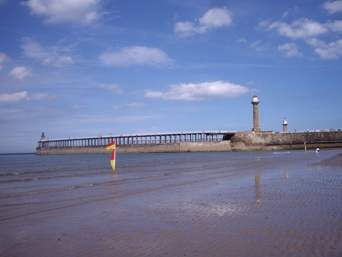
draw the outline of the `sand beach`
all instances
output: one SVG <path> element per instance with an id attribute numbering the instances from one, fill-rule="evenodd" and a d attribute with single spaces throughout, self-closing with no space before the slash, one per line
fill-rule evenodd
<path id="1" fill-rule="evenodd" d="M 43 180 L 41 175 L 21 189 L 23 183 L 1 180 L 0 212 L 0 256 L 7 256 L 342 256 L 342 150 L 327 150 L 316 155 L 314 151 L 303 153 L 304 151 L 244 153 L 205 153 L 158 155 L 139 155 L 137 160 L 131 160 L 133 156 L 121 157 L 128 159 L 114 173 L 107 169 L 108 163 L 98 167 L 99 172 L 94 172 L 98 159 L 92 160 L 94 167 L 89 163 L 91 172 L 84 176 L 81 170 L 71 176 L 58 176 L 49 174 L 49 179 Z M 149 166 L 142 161 L 146 158 L 152 158 L 157 162 Z"/>

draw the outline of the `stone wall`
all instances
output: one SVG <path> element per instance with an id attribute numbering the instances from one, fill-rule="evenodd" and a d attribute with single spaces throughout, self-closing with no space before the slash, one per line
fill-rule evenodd
<path id="1" fill-rule="evenodd" d="M 226 140 L 224 141 L 200 142 L 187 142 L 173 143 L 151 144 L 135 144 L 119 145 L 116 147 L 117 151 L 117 154 L 128 153 L 156 153 L 179 152 L 210 152 L 227 151 L 231 151 L 230 141 Z M 85 154 L 111 154 L 112 151 L 106 150 L 106 146 L 88 146 L 82 147 L 57 147 L 56 148 L 50 147 L 51 148 L 43 147 L 41 148 L 37 147 L 36 151 L 37 155 L 62 155 Z"/>
<path id="2" fill-rule="evenodd" d="M 244 151 L 263 150 L 279 150 L 300 149 L 304 149 L 304 142 L 306 142 L 307 149 L 324 148 L 342 148 L 342 131 L 336 131 L 334 132 L 313 132 L 291 133 L 269 132 L 237 132 L 231 139 L 231 144 L 232 150 Z"/>

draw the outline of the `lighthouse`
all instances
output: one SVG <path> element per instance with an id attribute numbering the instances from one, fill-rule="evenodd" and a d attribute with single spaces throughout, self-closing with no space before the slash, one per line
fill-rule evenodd
<path id="1" fill-rule="evenodd" d="M 253 131 L 258 132 L 262 130 L 259 127 L 259 119 L 258 108 L 259 100 L 255 94 L 254 92 L 254 96 L 253 96 L 251 104 L 253 105 L 253 126 L 254 126 L 252 130 Z"/>
<path id="2" fill-rule="evenodd" d="M 288 123 L 285 117 L 282 124 L 283 126 L 283 133 L 287 133 L 287 127 Z"/>

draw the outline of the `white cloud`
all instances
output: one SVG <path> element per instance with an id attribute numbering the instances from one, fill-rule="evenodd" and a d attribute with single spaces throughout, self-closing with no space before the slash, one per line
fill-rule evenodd
<path id="1" fill-rule="evenodd" d="M 267 23 L 259 24 L 262 26 L 268 26 L 268 30 L 277 29 L 278 33 L 283 36 L 293 38 L 291 39 L 304 38 L 313 37 L 321 34 L 326 33 L 329 31 L 324 25 L 314 21 L 304 18 L 294 21 L 290 24 L 285 23 L 276 21 L 268 25 Z"/>
<path id="2" fill-rule="evenodd" d="M 12 69 L 12 71 L 8 74 L 11 76 L 17 79 L 20 79 L 21 80 L 25 78 L 25 77 L 32 76 L 32 74 L 30 70 L 23 66 L 16 66 L 16 67 Z"/>
<path id="3" fill-rule="evenodd" d="M 236 41 L 238 43 L 247 43 L 248 42 L 245 38 L 241 38 Z"/>
<path id="4" fill-rule="evenodd" d="M 326 47 L 326 43 L 323 41 L 316 38 L 308 38 L 307 40 L 306 38 L 306 43 L 312 46 L 317 47 Z"/>
<path id="5" fill-rule="evenodd" d="M 4 67 L 1 65 L 2 63 L 10 60 L 10 58 L 6 55 L 0 52 L 0 70 Z"/>
<path id="6" fill-rule="evenodd" d="M 199 19 L 200 24 L 205 27 L 208 28 L 216 28 L 224 26 L 228 26 L 231 25 L 232 21 L 232 13 L 226 8 L 213 8 L 206 12 L 203 17 Z"/>
<path id="7" fill-rule="evenodd" d="M 138 65 L 164 66 L 171 65 L 174 61 L 166 55 L 168 54 L 157 48 L 153 48 L 142 46 L 133 46 L 131 47 L 126 47 L 122 48 L 117 51 L 113 52 L 111 51 L 101 54 L 99 58 L 102 64 L 110 66 L 111 65 L 121 66 Z"/>
<path id="8" fill-rule="evenodd" d="M 49 22 L 54 23 L 73 22 L 85 24 L 96 20 L 99 18 L 98 9 L 98 5 L 101 0 L 29 0 L 26 2 L 20 2 L 24 5 L 26 5 L 31 8 L 31 14 L 39 15 L 47 17 L 46 21 Z"/>
<path id="9" fill-rule="evenodd" d="M 133 102 L 135 103 L 126 104 L 127 107 L 136 108 L 144 108 L 145 106 L 145 104 L 141 103 L 137 103 Z"/>
<path id="10" fill-rule="evenodd" d="M 25 100 L 29 101 L 31 100 L 35 101 L 46 100 L 52 100 L 57 96 L 50 96 L 46 93 L 38 93 L 31 96 L 29 96 L 27 91 L 21 91 L 23 92 L 9 94 L 3 93 L 5 94 L 0 94 L 0 106 L 8 106 L 16 103 L 20 101 Z"/>
<path id="11" fill-rule="evenodd" d="M 301 57 L 304 55 L 300 52 L 298 52 L 298 46 L 294 43 L 286 43 L 282 45 L 280 45 L 278 46 L 278 50 L 281 51 L 286 51 L 285 56 L 290 57 Z"/>
<path id="12" fill-rule="evenodd" d="M 29 58 L 38 59 L 44 59 L 49 57 L 50 53 L 33 40 L 29 38 L 24 38 L 23 41 L 24 43 L 20 46 L 23 50 L 24 55 Z"/>
<path id="13" fill-rule="evenodd" d="M 338 21 L 330 22 L 330 21 L 326 23 L 326 25 L 329 29 L 333 31 L 333 32 L 342 31 L 342 20 L 336 20 Z"/>
<path id="14" fill-rule="evenodd" d="M 314 38 L 307 40 L 307 43 L 315 47 L 316 47 L 314 51 L 316 54 L 320 56 L 320 58 L 325 59 L 339 59 L 339 57 L 342 57 L 342 39 L 326 44 L 324 41 L 316 39 L 317 38 Z"/>
<path id="15" fill-rule="evenodd" d="M 33 100 L 37 101 L 42 100 L 52 100 L 57 96 L 50 96 L 46 93 L 39 93 L 35 94 L 30 97 L 28 97 L 28 100 Z"/>
<path id="16" fill-rule="evenodd" d="M 225 7 L 223 8 L 213 8 L 206 12 L 199 20 L 198 24 L 196 25 L 192 22 L 188 21 L 175 23 L 174 30 L 176 34 L 177 32 L 180 36 L 185 37 L 198 33 L 204 33 L 211 29 L 217 28 L 225 26 L 230 26 L 232 23 L 232 13 Z"/>
<path id="17" fill-rule="evenodd" d="M 73 109 L 78 110 L 82 110 L 87 108 L 87 106 L 85 105 L 74 105 L 70 107 Z"/>
<path id="18" fill-rule="evenodd" d="M 189 101 L 198 100 L 208 100 L 214 97 L 236 97 L 243 94 L 248 92 L 249 90 L 248 88 L 238 85 L 226 82 L 217 81 L 215 82 L 207 82 L 196 84 L 191 83 L 187 84 L 170 85 L 170 91 L 164 93 L 159 91 L 150 91 L 146 92 L 145 97 L 150 98 L 160 98 L 166 100 L 185 100 Z"/>
<path id="19" fill-rule="evenodd" d="M 251 44 L 250 43 L 250 47 L 254 48 L 257 47 L 258 43 L 259 45 L 261 41 L 259 40 L 256 41 Z"/>
<path id="20" fill-rule="evenodd" d="M 141 109 L 145 108 L 145 104 L 141 103 L 134 103 L 136 102 L 132 103 L 126 104 L 122 106 L 114 106 L 113 109 L 120 109 L 135 108 Z"/>
<path id="21" fill-rule="evenodd" d="M 259 46 L 261 42 L 262 41 L 258 40 L 250 44 L 251 49 L 252 48 L 255 48 L 257 52 L 258 51 L 262 51 L 264 48 L 261 46 Z"/>
<path id="22" fill-rule="evenodd" d="M 51 65 L 59 68 L 65 66 L 66 64 L 70 64 L 74 63 L 73 59 L 69 56 L 63 56 L 56 55 L 49 57 L 43 60 L 42 64 L 45 65 Z"/>
<path id="23" fill-rule="evenodd" d="M 152 119 L 161 117 L 158 115 L 149 115 L 145 116 L 139 115 L 133 115 L 131 116 L 119 116 L 115 117 L 115 121 L 120 122 L 137 122 L 142 121 L 148 119 Z"/>
<path id="24" fill-rule="evenodd" d="M 266 21 L 259 23 L 260 28 L 265 27 L 270 30 L 277 29 L 280 35 L 294 39 L 304 39 L 306 43 L 316 48 L 314 51 L 317 55 L 319 55 L 321 59 L 339 59 L 342 55 L 342 40 L 338 40 L 334 42 L 328 43 L 323 42 L 315 37 L 329 32 L 338 32 L 342 31 L 342 20 L 330 21 L 323 23 L 316 22 L 308 19 L 300 19 L 295 21 L 290 24 L 279 22 L 274 22 Z M 296 44 L 292 43 L 290 44 L 288 43 L 277 47 L 279 48 L 277 50 L 286 51 L 286 56 L 302 56 L 302 53 L 298 52 L 298 48 Z M 342 1 L 328 2 L 324 6 L 330 6 L 331 10 L 337 11 L 339 6 L 342 2 Z"/>
<path id="25" fill-rule="evenodd" d="M 268 27 L 271 22 L 271 20 L 267 20 L 259 22 L 259 27 L 258 25 L 259 28 Z"/>
<path id="26" fill-rule="evenodd" d="M 110 90 L 115 93 L 117 94 L 121 94 L 125 91 L 121 89 L 118 85 L 114 84 L 111 85 L 99 85 L 100 88 L 104 88 Z"/>
<path id="27" fill-rule="evenodd" d="M 326 2 L 323 6 L 326 10 L 328 10 L 329 13 L 332 14 L 336 12 L 342 12 L 342 0 L 338 0 L 336 1 L 330 1 Z"/>
<path id="28" fill-rule="evenodd" d="M 23 41 L 24 42 L 21 46 L 22 49 L 25 56 L 26 57 L 38 60 L 43 64 L 41 65 L 51 65 L 57 67 L 62 67 L 68 64 L 74 63 L 73 59 L 69 56 L 62 55 L 60 52 L 60 47 L 53 46 L 49 48 L 45 48 L 33 40 L 29 38 L 24 38 Z"/>
<path id="29" fill-rule="evenodd" d="M 196 28 L 194 23 L 187 21 L 185 22 L 177 22 L 175 25 L 174 29 L 175 33 L 179 33 L 181 36 L 186 37 L 192 35 L 196 33 L 200 33 L 200 31 L 197 27 Z"/>
<path id="30" fill-rule="evenodd" d="M 26 100 L 29 101 L 34 100 L 32 101 L 48 100 L 52 100 L 57 96 L 50 96 L 46 93 L 38 93 L 31 96 L 28 95 L 27 91 L 21 91 L 23 92 L 8 94 L 0 94 L 0 105 L 4 105 L 6 106 L 14 104 L 22 100 Z"/>
<path id="31" fill-rule="evenodd" d="M 21 91 L 23 92 L 8 94 L 0 94 L 0 105 L 5 106 L 11 105 L 16 103 L 26 98 L 27 96 L 27 91 Z"/>

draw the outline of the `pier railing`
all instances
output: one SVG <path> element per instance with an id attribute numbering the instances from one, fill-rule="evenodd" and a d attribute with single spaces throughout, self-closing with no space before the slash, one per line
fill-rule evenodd
<path id="1" fill-rule="evenodd" d="M 111 142 L 115 141 L 117 145 L 140 144 L 154 144 L 167 143 L 190 142 L 217 141 L 221 141 L 228 137 L 224 137 L 226 136 L 230 137 L 235 134 L 234 132 L 224 131 L 213 131 L 207 132 L 204 131 L 200 132 L 192 132 L 170 133 L 141 134 L 118 135 L 100 136 L 80 138 L 56 139 L 42 139 L 38 141 L 38 147 L 47 147 L 51 148 L 60 147 L 75 147 L 98 146 L 104 146 Z"/>

